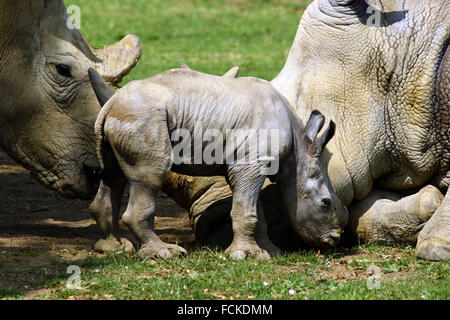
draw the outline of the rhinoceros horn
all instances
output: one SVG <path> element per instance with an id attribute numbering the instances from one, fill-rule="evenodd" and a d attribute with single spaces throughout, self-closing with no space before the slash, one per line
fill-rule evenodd
<path id="1" fill-rule="evenodd" d="M 93 88 L 97 98 L 101 106 L 103 107 L 109 99 L 113 96 L 115 91 L 114 90 L 111 86 L 107 84 L 103 77 L 93 68 L 89 68 L 89 71 L 88 71 L 91 84 Z"/>

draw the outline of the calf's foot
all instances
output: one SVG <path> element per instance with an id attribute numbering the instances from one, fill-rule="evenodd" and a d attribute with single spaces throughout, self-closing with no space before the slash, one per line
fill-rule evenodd
<path id="1" fill-rule="evenodd" d="M 177 245 L 173 244 L 169 244 L 160 240 L 153 242 L 144 244 L 138 252 L 141 257 L 151 257 L 158 258 L 171 259 L 181 255 L 186 255 L 187 251 L 183 248 Z"/>
<path id="2" fill-rule="evenodd" d="M 114 252 L 123 251 L 128 253 L 132 253 L 136 251 L 135 250 L 133 244 L 128 239 L 124 238 L 117 239 L 117 238 L 110 234 L 107 238 L 103 239 L 99 239 L 94 245 L 94 250 L 101 252 Z"/>
<path id="3" fill-rule="evenodd" d="M 261 248 L 268 253 L 270 257 L 277 257 L 282 255 L 283 253 L 283 251 L 278 247 L 266 236 L 267 237 L 260 238 L 256 237 L 258 238 L 256 239 L 259 246 Z"/>
<path id="4" fill-rule="evenodd" d="M 157 257 L 169 259 L 177 256 L 181 254 L 187 254 L 186 250 L 178 245 L 165 243 L 156 235 L 154 228 L 154 224 L 156 200 L 155 196 L 156 192 L 156 188 L 140 183 L 130 183 L 130 196 L 127 208 L 122 217 L 123 224 L 132 231 L 141 244 L 141 247 L 138 253 L 141 257 Z"/>
<path id="5" fill-rule="evenodd" d="M 225 254 L 229 256 L 231 259 L 238 260 L 242 260 L 250 256 L 254 256 L 261 259 L 267 260 L 271 258 L 271 256 L 268 251 L 265 250 L 258 246 L 258 245 L 255 241 L 254 243 L 241 241 L 233 241 L 231 245 L 225 250 Z"/>

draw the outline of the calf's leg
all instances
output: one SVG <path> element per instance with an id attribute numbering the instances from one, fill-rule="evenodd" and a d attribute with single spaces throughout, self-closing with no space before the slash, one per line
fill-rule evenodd
<path id="1" fill-rule="evenodd" d="M 257 224 L 255 236 L 257 244 L 263 249 L 267 251 L 272 257 L 278 256 L 282 254 L 282 250 L 275 245 L 270 239 L 268 233 L 268 228 L 263 207 L 262 201 L 258 199 L 257 210 L 257 216 L 258 222 Z"/>
<path id="2" fill-rule="evenodd" d="M 155 198 L 157 192 L 162 186 L 172 166 L 172 149 L 167 122 L 167 112 L 164 106 L 155 104 L 150 95 L 146 101 L 132 100 L 136 103 L 132 106 L 125 104 L 120 105 L 120 110 L 112 109 L 104 125 L 104 131 L 105 141 L 109 141 L 116 160 L 126 179 L 130 184 L 130 195 L 127 208 L 122 217 L 122 221 L 134 234 L 140 243 L 139 255 L 144 256 L 151 256 L 171 258 L 180 253 L 187 253 L 184 249 L 176 245 L 168 244 L 159 239 L 154 230 L 155 207 L 156 203 Z"/>
<path id="3" fill-rule="evenodd" d="M 231 214 L 232 224 L 234 236 L 231 245 L 226 249 L 225 253 L 233 259 L 241 260 L 244 259 L 249 255 L 253 255 L 263 259 L 270 259 L 270 255 L 268 251 L 260 247 L 255 238 L 257 233 L 258 217 L 257 203 L 259 194 L 265 180 L 265 176 L 261 176 L 256 170 L 240 170 L 235 167 L 229 170 L 228 175 L 229 181 L 233 196 Z"/>
<path id="4" fill-rule="evenodd" d="M 166 258 L 173 258 L 181 253 L 186 254 L 186 250 L 179 246 L 174 244 L 169 244 L 162 241 L 156 234 L 154 230 L 154 224 L 156 200 L 155 196 L 158 190 L 158 189 L 153 186 L 139 182 L 130 182 L 130 196 L 128 206 L 122 217 L 123 222 L 134 234 L 139 240 L 141 244 L 141 247 L 138 253 L 144 257 L 150 256 Z"/>

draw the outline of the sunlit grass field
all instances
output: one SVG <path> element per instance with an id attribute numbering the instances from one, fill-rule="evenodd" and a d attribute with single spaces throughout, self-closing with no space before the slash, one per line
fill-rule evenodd
<path id="1" fill-rule="evenodd" d="M 106 0 L 86 1 L 67 1 L 66 5 L 78 5 L 81 10 L 81 30 L 92 45 L 99 47 L 106 44 L 111 44 L 131 33 L 140 37 L 143 45 L 142 59 L 126 81 L 143 78 L 179 66 L 182 62 L 199 71 L 216 74 L 223 73 L 236 64 L 241 67 L 241 75 L 249 75 L 269 79 L 273 79 L 282 68 L 295 35 L 302 12 L 311 1 L 305 0 L 235 0 L 229 1 L 207 0 L 158 0 L 114 1 Z"/>
<path id="2" fill-rule="evenodd" d="M 433 262 L 417 259 L 413 247 L 405 246 L 388 247 L 374 244 L 344 248 L 323 252 L 316 250 L 301 251 L 268 261 L 254 259 L 238 262 L 227 260 L 221 249 L 196 247 L 188 255 L 171 261 L 143 259 L 135 255 L 119 254 L 98 255 L 87 249 L 71 249 L 59 254 L 67 258 L 24 267 L 20 270 L 11 269 L 0 263 L 0 271 L 20 278 L 25 273 L 38 283 L 43 283 L 44 288 L 31 298 L 52 299 L 288 299 L 298 300 L 321 299 L 450 299 L 449 263 Z M 282 69 L 296 32 L 301 15 L 311 0 L 234 0 L 230 1 L 198 0 L 65 0 L 66 5 L 78 5 L 82 10 L 81 30 L 90 43 L 97 47 L 116 42 L 129 33 L 139 35 L 143 45 L 142 59 L 122 84 L 135 79 L 141 79 L 186 63 L 192 68 L 207 73 L 222 74 L 235 65 L 241 66 L 241 75 L 249 75 L 270 80 Z M 69 265 L 78 265 L 81 270 L 81 290 L 66 289 L 67 277 L 66 269 Z M 25 298 L 22 292 L 0 286 L 0 298 Z M 377 266 L 381 274 L 371 274 L 370 266 Z"/>

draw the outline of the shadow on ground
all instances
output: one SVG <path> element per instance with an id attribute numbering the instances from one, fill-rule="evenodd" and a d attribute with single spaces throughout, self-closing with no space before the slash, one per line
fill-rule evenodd
<path id="1" fill-rule="evenodd" d="M 78 258 L 71 253 L 81 250 L 90 251 L 94 242 L 99 238 L 97 226 L 87 211 L 90 201 L 66 199 L 55 192 L 48 190 L 30 176 L 28 171 L 15 163 L 4 153 L 0 150 L 0 298 L 11 297 L 28 294 L 41 289 L 50 279 L 67 278 L 66 270 L 67 263 Z M 171 242 L 180 242 L 189 245 L 194 239 L 187 212 L 178 206 L 167 196 L 161 194 L 158 204 L 158 215 L 155 221 L 155 228 L 162 239 Z M 134 240 L 130 234 L 125 234 L 130 240 Z M 92 255 L 102 255 L 93 252 Z"/>

